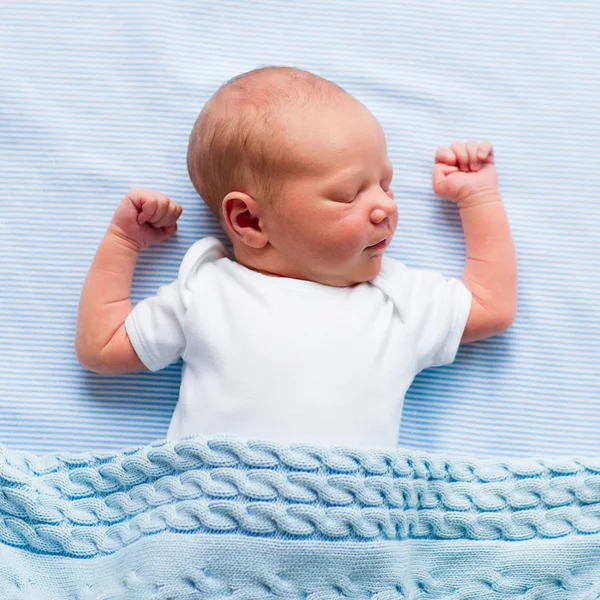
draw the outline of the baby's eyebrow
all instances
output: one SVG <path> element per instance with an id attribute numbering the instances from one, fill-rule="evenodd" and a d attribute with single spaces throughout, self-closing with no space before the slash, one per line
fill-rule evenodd
<path id="1" fill-rule="evenodd" d="M 360 169 L 340 169 L 335 175 L 332 179 L 337 184 L 352 183 L 359 179 L 364 178 L 364 172 Z"/>

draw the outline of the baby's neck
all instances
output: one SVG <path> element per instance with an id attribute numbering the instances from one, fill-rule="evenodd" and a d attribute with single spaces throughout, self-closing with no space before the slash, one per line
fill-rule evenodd
<path id="1" fill-rule="evenodd" d="M 239 243 L 233 242 L 234 254 L 237 263 L 255 271 L 271 277 L 287 278 L 314 282 L 333 287 L 352 287 L 358 282 L 350 280 L 342 275 L 338 276 L 334 275 L 321 274 L 302 264 L 292 264 L 274 248 L 269 244 L 261 248 L 251 248 Z"/>
<path id="2" fill-rule="evenodd" d="M 287 270 L 276 259 L 271 247 L 267 247 L 259 249 L 249 249 L 234 242 L 233 245 L 235 259 L 237 263 L 253 271 L 272 277 L 284 277 L 297 278 L 287 272 Z"/>
<path id="3" fill-rule="evenodd" d="M 240 264 L 245 267 L 249 269 L 267 276 L 278 278 L 281 277 L 285 277 L 284 275 L 280 275 L 276 273 L 269 272 L 259 268 L 244 264 L 237 261 L 239 265 Z"/>

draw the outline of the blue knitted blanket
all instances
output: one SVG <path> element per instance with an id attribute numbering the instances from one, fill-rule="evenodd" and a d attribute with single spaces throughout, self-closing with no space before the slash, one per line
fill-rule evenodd
<path id="1" fill-rule="evenodd" d="M 210 439 L 189 437 L 177 442 L 162 441 L 116 453 L 36 455 L 0 447 L 0 588 L 2 600 L 63 599 L 83 600 L 218 599 L 428 599 L 600 599 L 600 459 L 479 460 L 404 450 L 378 451 L 281 444 L 223 436 Z"/>

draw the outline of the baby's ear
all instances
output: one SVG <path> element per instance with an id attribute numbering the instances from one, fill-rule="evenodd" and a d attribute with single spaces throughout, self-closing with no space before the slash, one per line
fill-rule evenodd
<path id="1" fill-rule="evenodd" d="M 261 248 L 265 246 L 268 240 L 262 226 L 262 210 L 258 203 L 250 196 L 242 192 L 231 192 L 223 199 L 222 206 L 222 212 L 224 225 L 230 236 L 233 236 L 249 246 L 256 248 Z"/>

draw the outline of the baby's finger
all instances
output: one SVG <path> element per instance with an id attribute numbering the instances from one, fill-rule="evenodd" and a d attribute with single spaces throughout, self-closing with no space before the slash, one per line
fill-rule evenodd
<path id="1" fill-rule="evenodd" d="M 451 149 L 457 157 L 458 161 L 458 165 L 461 170 L 465 172 L 469 172 L 469 160 L 467 150 L 464 143 L 456 141 L 451 144 Z"/>
<path id="2" fill-rule="evenodd" d="M 177 224 L 173 224 L 167 227 L 155 228 L 153 227 L 147 234 L 152 244 L 157 244 L 169 238 L 176 232 L 177 228 Z"/>
<path id="3" fill-rule="evenodd" d="M 460 169 L 457 167 L 459 166 L 442 164 L 440 163 L 437 168 L 438 168 L 440 172 L 444 174 L 446 176 L 459 171 Z"/>
<path id="4" fill-rule="evenodd" d="M 457 165 L 457 158 L 455 154 L 452 150 L 448 148 L 441 147 L 436 150 L 435 161 L 437 163 L 442 163 L 448 165 Z"/>
<path id="5" fill-rule="evenodd" d="M 183 210 L 181 206 L 174 202 L 170 202 L 168 209 L 166 213 L 160 220 L 153 224 L 153 226 L 158 227 L 169 227 L 174 224 L 178 220 L 181 215 Z"/>
<path id="6" fill-rule="evenodd" d="M 169 209 L 169 202 L 160 202 L 159 200 L 156 210 L 154 214 L 148 221 L 149 224 L 156 227 L 163 220 L 167 213 Z"/>
<path id="7" fill-rule="evenodd" d="M 487 141 L 483 141 L 479 146 L 477 155 L 479 160 L 483 162 L 490 160 L 490 162 L 493 162 L 493 148 L 491 143 Z"/>
<path id="8" fill-rule="evenodd" d="M 471 171 L 477 172 L 481 167 L 478 157 L 478 145 L 476 141 L 471 140 L 468 141 L 466 146 L 469 159 L 469 164 Z"/>
<path id="9" fill-rule="evenodd" d="M 153 191 L 150 197 L 156 202 L 156 207 L 152 216 L 148 219 L 148 223 L 154 226 L 164 217 L 171 203 L 170 199 L 162 193 Z"/>
<path id="10" fill-rule="evenodd" d="M 138 224 L 141 225 L 145 223 L 151 219 L 154 215 L 157 209 L 158 201 L 155 197 L 149 197 L 141 199 L 141 210 L 138 216 Z"/>

